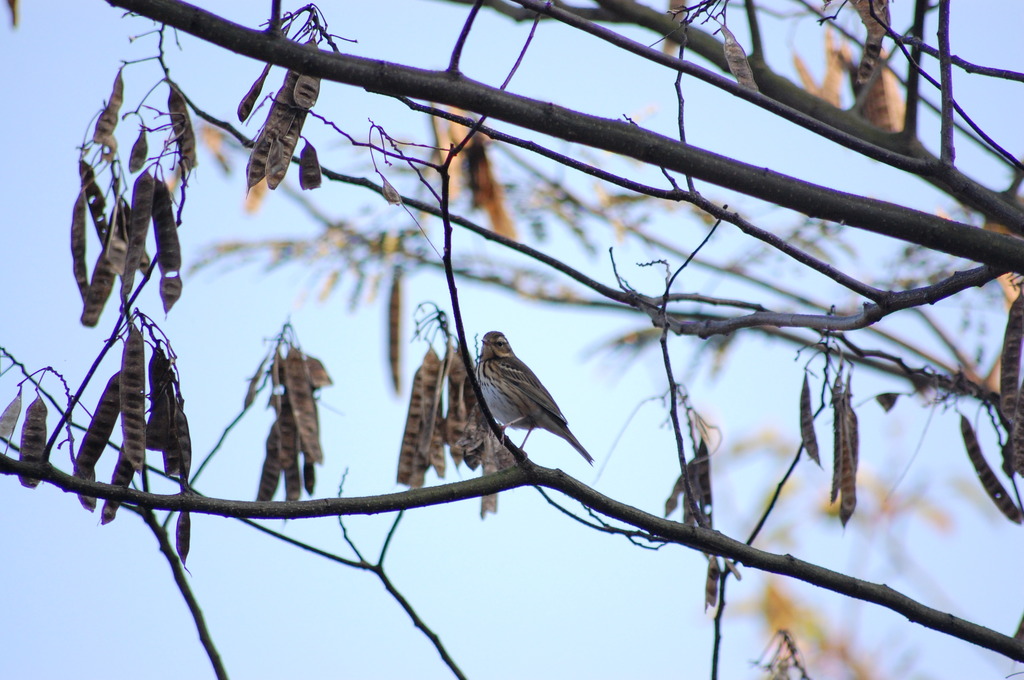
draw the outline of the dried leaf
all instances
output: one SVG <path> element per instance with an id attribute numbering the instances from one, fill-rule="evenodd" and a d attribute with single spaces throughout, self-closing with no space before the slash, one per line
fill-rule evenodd
<path id="1" fill-rule="evenodd" d="M 169 85 L 168 110 L 171 121 L 174 137 L 179 156 L 179 169 L 185 176 L 196 166 L 196 139 L 184 96 L 174 85 Z"/>
<path id="2" fill-rule="evenodd" d="M 381 175 L 382 185 L 382 189 L 383 195 L 388 203 L 392 205 L 402 205 L 403 201 L 402 196 L 388 180 Z"/>
<path id="3" fill-rule="evenodd" d="M 755 92 L 760 91 L 753 77 L 752 71 L 746 54 L 742 47 L 736 40 L 734 36 L 726 26 L 722 24 L 721 29 L 724 39 L 724 53 L 729 69 L 739 84 Z"/>
<path id="4" fill-rule="evenodd" d="M 984 489 L 996 506 L 1010 521 L 1020 524 L 1024 519 L 1020 509 L 1013 502 L 985 459 L 973 428 L 966 416 L 961 416 L 961 431 L 968 456 Z"/>
<path id="5" fill-rule="evenodd" d="M 188 556 L 190 545 L 190 512 L 180 512 L 178 518 L 176 526 L 176 536 L 175 545 L 179 560 L 184 565 Z"/>
<path id="6" fill-rule="evenodd" d="M 133 290 L 135 273 L 139 269 L 144 251 L 148 234 L 149 224 L 154 205 L 154 187 L 155 181 L 152 175 L 147 171 L 138 177 L 133 187 L 132 204 L 130 218 L 128 222 L 128 243 L 124 269 L 122 276 L 121 293 L 122 300 L 127 300 Z"/>
<path id="7" fill-rule="evenodd" d="M 74 476 L 90 482 L 95 481 L 95 465 L 109 441 L 120 410 L 120 372 L 117 372 L 108 380 L 86 432 L 74 463 Z M 95 510 L 96 498 L 79 494 L 79 499 L 83 506 L 91 512 Z"/>
<path id="8" fill-rule="evenodd" d="M 0 416 L 0 438 L 6 441 L 10 441 L 15 430 L 18 419 L 20 417 L 22 404 L 22 389 L 19 385 L 18 391 L 15 397 L 8 405 Z"/>
<path id="9" fill-rule="evenodd" d="M 805 451 L 810 458 L 821 467 L 818 445 L 814 428 L 814 416 L 811 401 L 809 382 L 805 374 L 800 397 L 800 426 L 802 443 Z"/>
<path id="10" fill-rule="evenodd" d="M 177 226 L 173 209 L 173 202 L 169 188 L 163 181 L 157 181 L 154 186 L 152 205 L 152 219 L 156 236 L 157 248 L 156 260 L 162 274 L 167 275 L 180 271 L 181 265 L 181 257 Z"/>
<path id="11" fill-rule="evenodd" d="M 79 192 L 74 205 L 71 229 L 71 249 L 73 265 L 73 273 L 84 304 L 86 299 L 89 286 L 89 281 L 86 260 L 86 235 L 85 230 L 86 208 L 86 198 L 84 192 Z"/>
<path id="12" fill-rule="evenodd" d="M 97 325 L 100 316 L 112 290 L 116 275 L 106 259 L 101 252 L 93 270 L 92 278 L 86 295 L 81 322 L 84 326 L 93 327 Z"/>
<path id="13" fill-rule="evenodd" d="M 42 396 L 37 394 L 26 410 L 22 430 L 20 448 L 20 460 L 26 462 L 43 462 L 47 438 L 47 429 L 46 424 L 47 408 Z M 37 487 L 41 480 L 19 476 L 22 485 L 31 488 Z"/>
<path id="14" fill-rule="evenodd" d="M 320 78 L 306 75 L 299 75 L 296 80 L 293 90 L 293 100 L 296 106 L 306 110 L 311 109 L 315 104 L 318 98 L 321 82 Z"/>
<path id="15" fill-rule="evenodd" d="M 237 110 L 237 117 L 240 122 L 244 122 L 249 116 L 262 90 L 266 78 L 271 68 L 271 64 L 266 64 L 263 69 L 260 75 L 252 85 L 239 104 Z"/>
<path id="16" fill-rule="evenodd" d="M 705 611 L 710 607 L 716 607 L 718 600 L 718 585 L 721 574 L 721 570 L 717 556 L 709 556 L 709 564 L 706 578 L 705 589 Z"/>
<path id="17" fill-rule="evenodd" d="M 117 141 L 113 134 L 119 119 L 119 113 L 123 100 L 123 89 L 122 70 L 119 70 L 114 81 L 111 95 L 96 123 L 93 136 L 93 141 L 105 147 L 102 156 L 104 160 L 108 161 L 112 160 L 117 150 Z"/>
<path id="18" fill-rule="evenodd" d="M 122 432 L 122 455 L 132 466 L 135 471 L 140 471 L 144 465 L 146 442 L 145 400 L 145 343 L 141 331 L 131 322 L 128 337 L 124 343 L 120 382 L 120 401 Z"/>
<path id="19" fill-rule="evenodd" d="M 1024 296 L 1019 293 L 1010 306 L 1003 340 L 1000 364 L 1000 405 L 1003 417 L 1014 423 L 1017 398 L 1020 387 L 1020 368 L 1022 345 L 1024 338 Z"/>
<path id="20" fill-rule="evenodd" d="M 182 281 L 179 275 L 175 273 L 161 276 L 160 295 L 165 313 L 168 313 L 173 306 L 180 297 L 182 290 Z"/>
<path id="21" fill-rule="evenodd" d="M 322 174 L 316 150 L 307 140 L 300 154 L 300 188 L 304 190 L 310 190 L 320 187 L 322 183 Z"/>
<path id="22" fill-rule="evenodd" d="M 322 463 L 323 456 L 319 439 L 319 433 L 317 409 L 310 378 L 306 371 L 305 356 L 297 349 L 291 346 L 284 363 L 284 377 L 287 396 L 297 425 L 300 447 L 314 462 Z"/>
<path id="23" fill-rule="evenodd" d="M 402 268 L 396 266 L 393 270 L 388 302 L 388 363 L 392 380 L 392 384 L 395 394 L 399 394 L 401 390 L 401 358 L 402 336 Z"/>
<path id="24" fill-rule="evenodd" d="M 485 138 L 478 134 L 465 149 L 469 183 L 474 207 L 481 207 L 487 212 L 492 231 L 511 240 L 518 240 L 516 228 L 506 208 L 504 190 L 496 176 L 487 155 Z"/>
<path id="25" fill-rule="evenodd" d="M 129 171 L 133 173 L 138 172 L 145 164 L 148 159 L 148 142 L 145 128 L 140 126 L 139 134 L 131 149 L 129 160 Z"/>

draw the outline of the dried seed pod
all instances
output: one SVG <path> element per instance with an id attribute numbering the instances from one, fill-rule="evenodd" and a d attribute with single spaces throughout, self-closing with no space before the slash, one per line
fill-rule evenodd
<path id="1" fill-rule="evenodd" d="M 123 275 L 125 270 L 128 246 L 128 223 L 130 219 L 130 207 L 126 201 L 119 200 L 111 217 L 107 240 L 104 245 L 104 256 L 112 269 L 118 275 Z"/>
<path id="2" fill-rule="evenodd" d="M 108 380 L 87 430 L 74 463 L 74 476 L 87 481 L 95 481 L 95 464 L 108 443 L 120 410 L 120 372 L 117 372 Z M 80 494 L 79 499 L 83 506 L 91 512 L 95 510 L 96 498 Z"/>
<path id="3" fill-rule="evenodd" d="M 148 372 L 150 391 L 150 414 L 146 429 L 146 450 L 165 451 L 171 446 L 171 437 L 174 402 L 173 388 L 174 384 L 174 377 L 171 364 L 162 347 L 159 345 L 153 349 L 149 363 Z"/>
<path id="4" fill-rule="evenodd" d="M 86 208 L 86 198 L 84 192 L 79 192 L 74 205 L 71 229 L 71 248 L 73 267 L 73 273 L 83 301 L 85 302 L 89 286 L 89 281 L 86 260 L 86 235 L 85 230 Z"/>
<path id="5" fill-rule="evenodd" d="M 468 426 L 471 404 L 466 397 L 466 393 L 472 391 L 468 381 L 467 371 L 457 344 L 453 349 L 448 374 L 448 406 L 445 418 L 445 430 L 444 437 L 449 446 L 450 455 L 457 466 L 461 464 L 465 451 L 459 443 L 466 431 Z"/>
<path id="6" fill-rule="evenodd" d="M 152 219 L 156 235 L 157 249 L 156 259 L 161 272 L 166 275 L 181 270 L 181 260 L 180 247 L 173 207 L 173 203 L 170 191 L 165 182 L 156 181 L 153 188 L 152 211 Z"/>
<path id="7" fill-rule="evenodd" d="M 135 471 L 140 471 L 144 465 L 146 443 L 145 394 L 145 344 L 142 332 L 131 322 L 129 332 L 123 348 L 120 384 L 120 398 L 122 433 L 122 454 L 130 463 Z"/>
<path id="8" fill-rule="evenodd" d="M 45 460 L 44 456 L 47 438 L 47 429 L 46 424 L 47 408 L 41 395 L 37 395 L 26 410 L 21 436 L 20 451 L 20 460 L 27 462 L 41 462 Z M 19 476 L 22 485 L 31 488 L 37 487 L 41 480 Z"/>
<path id="9" fill-rule="evenodd" d="M 251 113 L 254 106 L 262 90 L 266 78 L 271 68 L 271 64 L 266 64 L 260 75 L 250 88 L 239 104 L 237 110 L 237 116 L 239 121 L 244 123 Z"/>
<path id="10" fill-rule="evenodd" d="M 310 190 L 320 187 L 322 183 L 322 178 L 321 167 L 318 160 L 317 153 L 313 145 L 306 141 L 300 155 L 300 188 L 304 190 Z"/>
<path id="11" fill-rule="evenodd" d="M 22 390 L 20 386 L 15 397 L 8 405 L 0 416 L 0 439 L 10 441 L 16 427 L 17 421 L 20 416 L 22 404 Z"/>
<path id="12" fill-rule="evenodd" d="M 170 274 L 161 276 L 160 295 L 165 313 L 168 313 L 175 303 L 180 298 L 182 290 L 182 282 L 180 276 L 176 274 Z"/>
<path id="13" fill-rule="evenodd" d="M 310 384 L 313 389 L 317 389 L 334 384 L 323 364 L 319 359 L 306 355 L 305 358 L 305 365 L 306 373 L 309 378 Z"/>
<path id="14" fill-rule="evenodd" d="M 712 491 L 710 473 L 710 459 L 709 452 L 706 442 L 701 438 L 695 457 L 687 463 L 687 474 L 698 511 L 703 515 L 703 519 L 696 523 L 701 525 L 710 524 L 710 516 L 712 505 Z M 692 513 L 690 504 L 686 503 L 684 507 L 684 523 L 690 523 L 688 516 Z"/>
<path id="15" fill-rule="evenodd" d="M 430 467 L 429 451 L 436 423 L 436 412 L 437 408 L 436 395 L 440 375 L 441 361 L 431 346 L 414 377 L 405 429 L 400 450 L 397 479 L 398 483 L 417 488 L 424 484 L 426 470 Z"/>
<path id="16" fill-rule="evenodd" d="M 139 268 L 145 248 L 154 202 L 154 187 L 155 181 L 152 175 L 147 171 L 138 177 L 133 188 L 131 213 L 128 222 L 128 239 L 127 250 L 121 286 L 121 300 L 127 300 L 133 290 L 135 274 Z"/>
<path id="17" fill-rule="evenodd" d="M 100 253 L 93 271 L 92 278 L 86 296 L 81 322 L 84 326 L 93 327 L 97 324 L 100 316 L 113 288 L 116 275 L 105 258 L 103 253 Z"/>
<path id="18" fill-rule="evenodd" d="M 856 78 L 856 84 L 861 85 L 868 81 L 879 64 L 879 58 L 881 54 L 881 45 L 886 33 L 887 26 L 890 22 L 890 16 L 888 0 L 852 0 L 851 5 L 856 9 L 867 31 L 864 50 Z"/>
<path id="19" fill-rule="evenodd" d="M 184 485 L 189 478 L 191 466 L 191 457 L 192 453 L 190 431 L 186 415 L 183 406 L 183 401 L 179 395 L 175 402 L 173 440 L 172 454 L 177 458 L 177 466 L 175 472 L 179 477 Z"/>
<path id="20" fill-rule="evenodd" d="M 720 565 L 716 556 L 708 556 L 709 562 L 705 585 L 705 611 L 710 607 L 716 607 L 718 600 L 718 586 L 721 573 Z"/>
<path id="21" fill-rule="evenodd" d="M 268 157 L 273 144 L 273 140 L 261 133 L 254 144 L 248 160 L 246 169 L 247 185 L 247 192 L 266 178 Z"/>
<path id="22" fill-rule="evenodd" d="M 123 450 L 118 459 L 112 479 L 111 484 L 117 486 L 122 486 L 127 488 L 134 474 L 135 470 L 132 462 L 124 454 Z M 101 514 L 101 525 L 107 524 L 113 520 L 120 505 L 120 501 L 107 499 L 105 502 Z"/>
<path id="23" fill-rule="evenodd" d="M 856 508 L 856 479 L 859 456 L 859 445 L 858 422 L 855 410 L 852 406 L 852 395 L 848 375 L 844 398 L 846 402 L 844 428 L 845 450 L 844 454 L 841 487 L 840 519 L 844 527 L 851 518 Z"/>
<path id="24" fill-rule="evenodd" d="M 1021 510 L 1016 505 L 1006 491 L 985 459 L 973 428 L 967 418 L 961 415 L 961 432 L 968 456 L 985 491 L 999 510 L 1012 522 L 1020 524 L 1024 519 Z"/>
<path id="25" fill-rule="evenodd" d="M 395 394 L 399 394 L 401 390 L 401 358 L 402 336 L 402 268 L 396 266 L 393 270 L 388 302 L 388 363 L 392 380 L 392 384 Z"/>
<path id="26" fill-rule="evenodd" d="M 180 512 L 178 518 L 176 525 L 175 540 L 175 545 L 179 560 L 184 565 L 188 556 L 190 545 L 190 512 Z"/>
<path id="27" fill-rule="evenodd" d="M 295 85 L 292 92 L 292 97 L 295 105 L 302 109 L 309 110 L 314 106 L 318 98 L 321 82 L 320 78 L 306 75 L 299 75 L 296 79 Z"/>
<path id="28" fill-rule="evenodd" d="M 104 146 L 103 159 L 109 161 L 113 159 L 117 149 L 117 141 L 113 134 L 119 119 L 119 111 L 123 101 L 123 89 L 122 70 L 119 70 L 114 82 L 111 95 L 105 107 L 101 113 L 96 123 L 93 136 L 93 141 Z"/>
<path id="29" fill-rule="evenodd" d="M 253 403 L 256 395 L 263 380 L 265 373 L 265 369 L 267 362 L 270 357 L 268 355 L 263 358 L 257 370 L 251 378 L 248 385 L 246 395 L 244 399 L 243 410 L 247 410 Z"/>
<path id="30" fill-rule="evenodd" d="M 430 464 L 434 469 L 439 479 L 443 479 L 446 471 L 446 463 L 444 447 L 444 438 L 445 424 L 441 401 L 439 398 L 436 405 L 434 424 L 432 435 L 429 445 L 427 456 Z"/>
<path id="31" fill-rule="evenodd" d="M 305 454 L 302 472 L 302 479 L 304 488 L 309 496 L 313 496 L 315 485 L 315 465 L 313 460 L 307 455 Z"/>
<path id="32" fill-rule="evenodd" d="M 268 156 L 267 175 L 266 174 L 268 187 L 272 190 L 276 189 L 284 178 L 291 163 L 301 132 L 305 117 L 305 112 L 300 112 L 293 115 L 288 126 L 283 133 L 278 135 L 275 139 Z"/>
<path id="33" fill-rule="evenodd" d="M 138 172 L 145 164 L 148 158 L 148 142 L 145 128 L 141 126 L 138 136 L 131 149 L 129 159 L 129 171 L 133 173 Z"/>
<path id="34" fill-rule="evenodd" d="M 897 402 L 900 395 L 899 393 L 883 393 L 876 395 L 875 399 L 886 413 L 890 412 Z"/>
<path id="35" fill-rule="evenodd" d="M 729 69 L 739 84 L 755 92 L 760 91 L 754 79 L 750 65 L 745 52 L 732 33 L 726 26 L 722 24 L 721 29 L 724 39 L 723 47 L 726 60 Z"/>
<path id="36" fill-rule="evenodd" d="M 836 376 L 832 391 L 833 419 L 833 441 L 834 459 L 833 474 L 830 498 L 830 503 L 834 503 L 839 497 L 843 461 L 844 443 L 844 430 L 843 425 L 845 418 L 845 401 L 843 397 L 843 387 L 841 376 Z"/>
<path id="37" fill-rule="evenodd" d="M 469 187 L 473 198 L 472 202 L 474 207 L 482 208 L 487 212 L 492 231 L 509 239 L 518 240 L 518 235 L 514 223 L 506 207 L 504 189 L 499 181 L 489 160 L 486 150 L 487 143 L 484 137 L 477 135 L 465 149 L 468 172 Z"/>
<path id="38" fill-rule="evenodd" d="M 179 155 L 179 168 L 186 176 L 196 164 L 196 140 L 192 124 L 189 116 L 185 99 L 179 90 L 173 85 L 169 85 L 168 110 L 171 121 L 173 132 Z"/>
<path id="39" fill-rule="evenodd" d="M 1022 345 L 1024 338 L 1024 295 L 1019 293 L 1011 304 L 1004 333 L 1000 364 L 1000 409 L 1007 420 L 1013 422 L 1015 417 L 1016 403 L 1020 386 L 1020 368 Z"/>
<path id="40" fill-rule="evenodd" d="M 805 375 L 802 387 L 800 399 L 800 428 L 803 447 L 809 457 L 821 467 L 819 452 L 814 426 L 814 422 L 809 383 L 808 379 Z"/>
<path id="41" fill-rule="evenodd" d="M 97 235 L 101 242 L 106 242 L 108 229 L 105 213 L 105 199 L 96 182 L 94 171 L 88 163 L 80 158 L 79 167 L 81 185 Z"/>
<path id="42" fill-rule="evenodd" d="M 288 397 L 298 430 L 301 449 L 314 461 L 320 463 L 324 460 L 319 439 L 319 432 L 316 402 L 313 395 L 310 378 L 306 371 L 305 358 L 301 351 L 291 346 L 284 363 L 284 379 Z"/>
<path id="43" fill-rule="evenodd" d="M 280 480 L 281 468 L 281 460 L 279 455 L 280 441 L 280 429 L 275 421 L 269 432 L 266 444 L 266 455 L 263 466 L 256 501 L 268 501 L 272 499 Z"/>

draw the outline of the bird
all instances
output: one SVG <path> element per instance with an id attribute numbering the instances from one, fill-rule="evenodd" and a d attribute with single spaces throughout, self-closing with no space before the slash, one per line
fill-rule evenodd
<path id="1" fill-rule="evenodd" d="M 594 459 L 570 431 L 566 419 L 550 394 L 530 368 L 515 355 L 505 335 L 497 331 L 490 331 L 484 335 L 482 349 L 475 371 L 486 403 L 493 416 L 503 424 L 503 429 L 509 427 L 528 430 L 523 446 L 533 430 L 537 428 L 549 431 L 567 441 L 593 466 Z"/>

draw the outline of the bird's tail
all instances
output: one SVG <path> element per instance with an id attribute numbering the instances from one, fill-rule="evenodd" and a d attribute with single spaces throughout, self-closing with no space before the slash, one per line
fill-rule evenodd
<path id="1" fill-rule="evenodd" d="M 583 446 L 567 428 L 563 428 L 564 432 L 558 433 L 577 450 L 590 465 L 594 465 L 594 459 Z"/>

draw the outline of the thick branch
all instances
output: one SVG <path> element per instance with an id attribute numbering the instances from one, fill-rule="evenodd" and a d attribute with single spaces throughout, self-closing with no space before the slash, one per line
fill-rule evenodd
<path id="1" fill-rule="evenodd" d="M 746 164 L 659 135 L 629 123 L 587 115 L 547 103 L 518 96 L 451 73 L 418 69 L 386 62 L 324 52 L 239 26 L 195 7 L 172 0 L 108 0 L 113 4 L 175 27 L 237 53 L 338 82 L 361 86 L 371 91 L 446 103 L 499 119 L 558 138 L 595 147 L 698 178 L 818 218 L 831 220 L 1009 270 L 1024 272 L 1024 242 L 897 205 L 834 190 Z M 1006 206 L 1004 223 L 1013 230 L 1024 230 L 1024 213 Z"/>
<path id="2" fill-rule="evenodd" d="M 24 463 L 0 454 L 0 474 L 21 475 L 46 481 L 66 491 L 113 499 L 152 509 L 185 511 L 229 517 L 280 519 L 375 514 L 451 502 L 530 485 L 541 486 L 560 491 L 596 511 L 668 541 L 727 558 L 754 568 L 791 577 L 849 597 L 874 603 L 894 611 L 921 625 L 1004 655 L 1018 661 L 1024 661 L 1024 643 L 979 625 L 926 606 L 884 585 L 865 581 L 800 560 L 790 555 L 777 555 L 753 548 L 716 531 L 683 524 L 655 516 L 605 496 L 558 470 L 541 467 L 527 460 L 516 466 L 481 478 L 378 496 L 355 498 L 332 498 L 287 502 L 256 502 L 217 499 L 189 494 L 160 495 L 74 478 L 46 463 Z"/>

